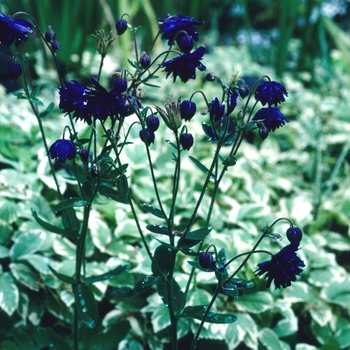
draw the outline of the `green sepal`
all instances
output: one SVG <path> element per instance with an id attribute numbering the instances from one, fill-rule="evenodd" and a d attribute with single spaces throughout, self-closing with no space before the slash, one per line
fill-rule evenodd
<path id="1" fill-rule="evenodd" d="M 81 207 L 87 205 L 87 201 L 82 198 L 78 197 L 70 197 L 72 198 L 68 198 L 61 201 L 55 206 L 54 210 L 57 212 L 61 211 L 68 208 Z"/>
<path id="2" fill-rule="evenodd" d="M 83 283 L 80 283 L 76 285 L 75 284 L 74 289 L 76 304 L 77 309 L 81 319 L 85 325 L 89 328 L 93 328 L 96 326 L 98 317 L 98 310 L 97 303 L 91 290 L 90 287 Z"/>
<path id="3" fill-rule="evenodd" d="M 159 218 L 165 219 L 165 218 L 162 211 L 160 209 L 153 206 L 149 204 L 145 203 L 141 203 L 141 207 L 148 212 Z"/>
<path id="4" fill-rule="evenodd" d="M 189 157 L 194 164 L 203 172 L 206 174 L 209 174 L 209 169 L 204 165 L 197 159 L 191 156 L 189 156 Z M 210 177 L 213 179 L 216 179 L 216 175 L 212 173 L 211 175 L 210 173 Z"/>
<path id="5" fill-rule="evenodd" d="M 218 324 L 226 324 L 235 322 L 237 319 L 236 315 L 230 314 L 220 314 L 212 312 L 209 312 L 205 320 L 205 322 Z M 205 313 L 207 306 L 208 305 L 201 305 L 197 306 L 190 306 L 185 308 L 181 314 L 181 317 L 191 317 L 195 319 L 202 320 L 203 317 Z"/>
<path id="6" fill-rule="evenodd" d="M 159 278 L 158 276 L 152 275 L 148 275 L 150 276 L 146 276 L 140 281 L 135 284 L 134 288 L 126 287 L 115 288 L 111 287 L 109 289 L 109 293 L 116 298 L 127 298 L 136 296 L 141 294 L 151 287 L 154 283 L 156 283 Z"/>
<path id="7" fill-rule="evenodd" d="M 76 231 L 66 228 L 62 228 L 52 225 L 45 221 L 39 218 L 35 210 L 32 210 L 32 214 L 37 223 L 46 230 L 53 233 L 59 234 L 66 237 L 74 238 L 78 237 L 79 233 L 80 232 Z"/>
<path id="8" fill-rule="evenodd" d="M 52 273 L 60 280 L 69 284 L 75 284 L 75 279 L 69 276 L 59 273 L 56 271 L 50 266 L 48 266 Z"/>
<path id="9" fill-rule="evenodd" d="M 150 232 L 158 234 L 169 235 L 168 228 L 164 226 L 160 225 L 147 225 L 146 227 Z"/>
<path id="10" fill-rule="evenodd" d="M 87 277 L 89 278 L 84 278 L 84 283 L 86 284 L 93 283 L 110 279 L 120 274 L 126 270 L 131 266 L 127 264 L 128 265 L 123 265 L 119 266 L 116 268 L 103 274 L 97 276 Z"/>

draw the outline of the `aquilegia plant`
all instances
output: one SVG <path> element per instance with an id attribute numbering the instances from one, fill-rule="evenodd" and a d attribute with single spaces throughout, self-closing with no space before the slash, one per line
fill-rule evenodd
<path id="1" fill-rule="evenodd" d="M 223 177 L 237 162 L 237 155 L 247 133 L 256 132 L 263 139 L 289 121 L 278 108 L 288 95 L 284 86 L 264 75 L 252 86 L 248 87 L 236 73 L 226 84 L 214 72 L 204 75 L 208 84 L 217 84 L 222 90 L 220 96 L 207 96 L 201 91 L 195 91 L 186 98 L 174 95 L 155 105 L 147 100 L 147 90 L 157 89 L 156 84 L 167 78 L 172 79 L 174 84 L 184 84 L 205 74 L 205 47 L 198 45 L 200 22 L 184 15 L 169 15 L 159 20 L 159 32 L 155 40 L 164 40 L 169 48 L 156 55 L 153 51 L 140 53 L 136 30 L 131 17 L 126 14 L 116 21 L 116 29 L 119 36 L 131 30 L 135 55 L 129 59 L 130 65 L 114 73 L 112 87 L 101 86 L 100 79 L 104 61 L 113 43 L 113 37 L 99 30 L 94 34 L 101 59 L 98 72 L 87 84 L 76 80 L 65 81 L 58 70 L 58 75 L 61 82 L 58 87 L 59 107 L 67 124 L 51 145 L 47 143 L 43 117 L 48 117 L 54 108 L 53 103 L 42 111 L 42 103 L 37 97 L 39 90 L 34 88 L 26 62 L 26 42 L 36 35 L 40 37 L 50 51 L 58 69 L 57 59 L 61 50 L 54 29 L 50 27 L 43 34 L 32 17 L 25 13 L 17 13 L 10 17 L 0 14 L 0 41 L 7 49 L 9 60 L 7 72 L 9 79 L 18 79 L 24 90 L 17 93 L 18 98 L 27 99 L 37 119 L 57 190 L 58 199 L 54 210 L 62 219 L 62 227 L 55 226 L 43 220 L 37 212 L 33 211 L 33 218 L 45 229 L 68 238 L 76 246 L 75 275 L 65 275 L 50 267 L 55 277 L 72 286 L 74 298 L 74 316 L 72 324 L 72 334 L 65 339 L 53 332 L 40 333 L 50 343 L 79 349 L 82 327 L 94 328 L 100 325 L 98 306 L 93 291 L 94 283 L 112 278 L 128 269 L 128 265 L 121 265 L 101 275 L 89 276 L 85 271 L 86 247 L 91 209 L 98 204 L 101 197 L 124 204 L 132 213 L 146 254 L 151 263 L 149 274 L 140 276 L 134 285 L 108 289 L 116 299 L 132 298 L 155 288 L 168 310 L 168 334 L 163 340 L 174 349 L 178 348 L 178 324 L 186 318 L 196 319 L 197 330 L 192 339 L 191 349 L 195 349 L 205 323 L 229 323 L 239 321 L 235 315 L 215 312 L 213 307 L 220 292 L 237 299 L 245 288 L 254 288 L 254 278 L 265 277 L 267 287 L 285 288 L 295 281 L 305 265 L 298 255 L 303 232 L 287 218 L 276 218 L 275 222 L 265 226 L 255 245 L 245 252 L 235 256 L 226 256 L 225 249 L 210 242 L 212 214 Z M 189 157 L 199 173 L 204 174 L 200 194 L 192 206 L 192 213 L 181 221 L 181 227 L 174 216 L 179 215 L 178 204 L 179 186 L 185 157 Z M 126 149 L 132 150 L 135 136 L 143 141 L 145 165 L 149 175 L 145 180 L 150 188 L 150 202 L 140 202 L 134 192 L 124 155 Z M 159 188 L 159 174 L 162 170 L 152 158 L 152 148 L 165 141 L 172 152 L 172 176 L 169 180 L 169 192 L 165 199 Z M 199 271 L 215 275 L 216 287 L 209 304 L 195 306 L 189 302 L 189 295 L 194 293 L 194 275 Z M 208 167 L 190 153 L 196 141 L 190 131 L 198 127 L 199 114 L 207 116 L 207 122 L 202 122 L 203 138 L 213 146 L 213 156 Z M 286 234 L 289 244 L 274 253 L 257 248 L 264 239 L 282 239 L 273 228 L 282 221 L 289 223 Z M 54 166 L 55 162 L 63 164 L 70 172 L 76 186 L 76 198 L 62 193 Z M 176 278 L 176 258 L 185 255 L 191 270 L 182 288 Z M 257 265 L 253 281 L 240 278 L 240 273 L 250 258 L 261 254 L 261 262 Z M 146 229 L 155 235 L 149 240 L 139 213 L 149 213 L 149 221 Z M 199 228 L 198 209 L 206 212 L 205 222 Z M 210 192 L 210 201 L 204 209 L 204 195 Z M 84 136 L 80 135 L 81 124 L 85 125 Z M 197 103 L 203 106 L 201 113 L 197 110 Z"/>

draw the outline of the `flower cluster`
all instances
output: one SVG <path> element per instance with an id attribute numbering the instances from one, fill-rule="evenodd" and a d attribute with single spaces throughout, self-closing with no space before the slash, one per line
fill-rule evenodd
<path id="1" fill-rule="evenodd" d="M 0 13 L 0 41 L 4 46 L 10 47 L 14 42 L 18 46 L 22 41 L 26 42 L 28 39 L 28 34 L 33 34 L 33 25 L 29 22 L 25 20 L 21 19 L 15 19 L 4 15 L 4 14 Z"/>
<path id="2" fill-rule="evenodd" d="M 260 102 L 263 106 L 268 105 L 268 107 L 262 108 L 258 110 L 253 119 L 253 120 L 262 122 L 259 125 L 259 134 L 262 139 L 264 139 L 268 136 L 269 132 L 274 131 L 278 128 L 282 126 L 289 121 L 280 111 L 277 107 L 280 103 L 284 102 L 285 100 L 284 96 L 289 96 L 284 86 L 278 82 L 272 81 L 262 82 L 256 89 L 255 96 L 256 100 Z"/>
<path id="3" fill-rule="evenodd" d="M 107 119 L 107 117 L 119 119 L 119 118 L 128 116 L 134 113 L 134 103 L 138 108 L 142 108 L 142 106 L 138 100 L 133 96 L 126 94 L 127 86 L 127 82 L 125 79 L 117 77 L 114 82 L 114 86 L 112 90 L 108 91 L 103 87 L 99 83 L 96 79 L 92 78 L 92 85 L 89 87 L 85 87 L 76 81 L 68 82 L 59 87 L 60 101 L 59 107 L 67 114 L 72 112 L 74 118 L 82 120 L 91 125 L 93 118 L 103 121 Z"/>
<path id="4" fill-rule="evenodd" d="M 265 274 L 265 278 L 267 278 L 267 287 L 270 287 L 273 280 L 276 288 L 276 289 L 289 287 L 292 282 L 296 281 L 296 276 L 302 272 L 302 267 L 306 267 L 304 263 L 297 255 L 296 253 L 299 249 L 299 245 L 302 237 L 302 231 L 297 227 L 292 226 L 287 231 L 287 237 L 291 243 L 286 246 L 278 253 L 272 256 L 271 260 L 263 262 L 258 264 L 258 268 L 256 271 L 257 276 L 261 276 Z"/>

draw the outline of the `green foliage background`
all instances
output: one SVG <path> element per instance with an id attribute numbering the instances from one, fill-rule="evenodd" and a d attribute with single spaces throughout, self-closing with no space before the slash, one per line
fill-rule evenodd
<path id="1" fill-rule="evenodd" d="M 214 343 L 217 348 L 282 349 L 347 349 L 350 345 L 350 235 L 349 120 L 350 98 L 349 33 L 339 28 L 331 19 L 321 16 L 315 25 L 306 27 L 311 32 L 300 39 L 292 33 L 297 16 L 306 16 L 311 7 L 320 7 L 323 1 L 280 1 L 282 12 L 278 23 L 282 39 L 271 47 L 273 60 L 263 50 L 257 51 L 248 40 L 245 47 L 222 46 L 225 31 L 217 21 L 231 1 L 192 1 L 188 11 L 185 1 L 61 1 L 53 3 L 49 1 L 3 1 L 0 10 L 8 14 L 21 10 L 31 13 L 42 28 L 52 25 L 64 50 L 58 56 L 67 69 L 68 77 L 89 77 L 94 71 L 94 40 L 88 35 L 101 28 L 110 28 L 111 21 L 126 11 L 134 16 L 136 23 L 143 23 L 138 36 L 144 48 L 150 47 L 149 34 L 157 32 L 156 19 L 168 13 L 182 13 L 205 21 L 205 39 L 211 51 L 205 58 L 207 72 L 213 71 L 226 81 L 237 70 L 246 76 L 282 75 L 289 96 L 282 110 L 291 122 L 262 142 L 254 135 L 247 139 L 241 150 L 237 165 L 230 170 L 224 180 L 215 208 L 213 229 L 207 242 L 226 249 L 228 257 L 250 249 L 263 226 L 281 216 L 288 217 L 303 229 L 304 235 L 300 255 L 307 266 L 299 281 L 283 291 L 266 290 L 264 281 L 253 277 L 253 273 L 262 256 L 253 255 L 241 277 L 255 280 L 257 286 L 236 299 L 221 296 L 216 304 L 217 310 L 237 314 L 238 321 L 229 325 L 210 325 L 205 328 L 199 348 L 206 349 Z M 74 245 L 68 239 L 44 230 L 33 220 L 33 209 L 45 221 L 58 224 L 60 219 L 53 210 L 56 201 L 54 187 L 36 123 L 26 102 L 19 100 L 0 86 L 0 325 L 0 349 L 42 349 L 52 343 L 57 350 L 62 348 L 61 338 L 55 339 L 52 329 L 70 342 L 69 326 L 72 321 L 71 306 L 74 300 L 70 285 L 57 279 L 47 266 L 65 275 L 74 275 Z M 131 273 L 123 273 L 110 280 L 94 284 L 94 294 L 99 303 L 100 325 L 92 330 L 86 328 L 82 334 L 82 349 L 115 349 L 119 348 L 146 349 L 162 349 L 168 324 L 167 311 L 154 290 L 132 299 L 116 300 L 107 291 L 108 286 L 132 287 L 142 273 L 150 274 L 150 263 L 146 258 L 131 214 L 124 205 L 100 197 L 100 203 L 93 208 L 86 252 L 86 270 L 91 276 L 107 272 L 121 264 L 129 264 Z M 47 107 L 52 101 L 56 104 L 53 114 L 44 121 L 50 142 L 59 138 L 66 121 L 57 108 L 57 82 L 51 69 L 45 63 L 45 51 L 34 41 L 35 55 L 33 65 L 37 74 L 37 84 L 43 87 L 39 97 Z M 143 147 L 135 133 L 135 142 L 126 152 L 133 192 L 142 201 L 150 202 L 149 174 L 143 165 L 145 161 Z M 202 177 L 199 169 L 188 159 L 180 185 L 178 225 L 190 215 L 192 199 L 198 197 Z M 159 104 L 173 92 L 187 98 L 191 91 L 201 87 L 209 96 L 215 96 L 215 87 L 201 80 L 202 76 L 174 91 L 170 80 L 162 79 L 163 92 L 146 90 L 147 94 Z M 171 173 L 171 149 L 157 138 L 151 154 L 157 163 L 162 196 L 166 198 L 168 191 L 168 177 Z M 188 152 L 207 164 L 214 149 L 204 138 L 198 123 L 207 118 L 198 114 L 190 126 L 195 138 L 195 146 Z M 195 278 L 198 291 L 191 293 L 191 302 L 195 305 L 209 303 L 215 277 L 199 272 Z M 106 76 L 127 63 L 121 60 L 122 52 L 130 52 L 127 37 L 118 40 L 106 66 Z M 272 2 L 255 1 L 256 5 L 267 4 L 258 15 L 241 19 L 243 27 L 253 30 L 254 21 L 277 11 Z M 72 178 L 64 165 L 57 165 L 62 188 L 74 197 Z M 176 277 L 181 287 L 190 268 L 184 257 L 178 259 Z M 195 321 L 184 319 L 180 333 L 185 336 L 188 329 L 195 330 Z M 265 241 L 261 247 L 278 252 L 280 243 Z M 157 220 L 139 210 L 145 224 L 158 224 Z M 241 1 L 242 6 L 251 6 L 253 1 Z M 148 240 L 156 247 L 157 243 L 149 233 Z M 163 124 L 161 132 L 166 140 L 167 132 Z M 283 235 L 286 228 L 279 226 L 279 233 Z M 287 10 L 294 3 L 295 13 Z M 316 41 L 312 33 L 316 30 L 319 34 Z M 307 40 L 318 43 L 310 47 Z"/>

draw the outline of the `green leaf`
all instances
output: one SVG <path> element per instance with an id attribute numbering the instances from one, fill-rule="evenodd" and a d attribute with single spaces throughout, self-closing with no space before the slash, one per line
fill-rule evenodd
<path id="1" fill-rule="evenodd" d="M 75 297 L 77 309 L 83 323 L 89 328 L 93 328 L 96 326 L 98 315 L 98 310 L 97 303 L 91 290 L 85 283 L 80 283 L 74 287 Z"/>
<path id="2" fill-rule="evenodd" d="M 32 210 L 32 212 L 33 216 L 37 223 L 41 226 L 46 230 L 53 233 L 60 234 L 67 237 L 74 238 L 78 237 L 79 233 L 78 231 L 73 231 L 69 229 L 65 228 L 62 228 L 52 225 L 45 221 L 41 219 L 40 219 L 35 210 Z"/>
<path id="3" fill-rule="evenodd" d="M 13 278 L 10 273 L 6 272 L 0 275 L 0 307 L 7 315 L 11 316 L 18 306 L 19 302 L 19 291 L 15 283 Z"/>
<path id="4" fill-rule="evenodd" d="M 175 144 L 169 140 L 166 140 L 166 144 L 167 143 L 177 150 L 177 148 L 176 144 Z"/>
<path id="5" fill-rule="evenodd" d="M 202 271 L 207 272 L 213 272 L 217 269 L 216 268 L 215 266 L 213 269 L 204 268 L 200 265 L 199 261 L 195 261 L 189 260 L 191 261 L 187 261 L 190 265 Z"/>
<path id="6" fill-rule="evenodd" d="M 204 165 L 197 159 L 191 156 L 189 156 L 189 157 L 194 164 L 203 172 L 206 174 L 209 174 L 209 169 Z M 211 175 L 210 173 L 210 177 L 215 180 L 216 178 L 216 176 L 213 172 Z"/>
<path id="7" fill-rule="evenodd" d="M 54 108 L 54 104 L 55 103 L 51 102 L 44 111 L 42 111 L 39 115 L 40 118 L 43 119 L 48 118 L 52 113 Z"/>
<path id="8" fill-rule="evenodd" d="M 128 182 L 126 177 L 124 173 L 117 178 L 117 185 L 122 201 L 122 203 L 127 203 L 129 202 L 128 197 Z"/>
<path id="9" fill-rule="evenodd" d="M 146 228 L 151 232 L 158 234 L 169 235 L 168 228 L 164 226 L 160 225 L 147 225 Z"/>
<path id="10" fill-rule="evenodd" d="M 203 228 L 187 233 L 186 236 L 181 238 L 178 243 L 178 247 L 181 248 L 186 249 L 192 247 L 202 241 L 208 236 L 212 229 L 212 227 L 208 226 L 210 227 Z"/>
<path id="11" fill-rule="evenodd" d="M 212 312 L 209 312 L 205 320 L 205 322 L 211 323 L 222 324 L 232 323 L 236 321 L 237 319 L 236 315 L 230 314 L 220 314 Z M 202 320 L 203 317 L 205 313 L 207 306 L 208 305 L 200 305 L 198 306 L 194 306 L 186 307 L 181 314 L 181 317 L 191 317 L 195 319 Z"/>
<path id="12" fill-rule="evenodd" d="M 159 277 L 152 275 L 148 275 L 150 276 L 145 276 L 142 280 L 135 284 L 134 288 L 127 287 L 113 288 L 109 288 L 109 290 L 110 294 L 114 296 L 116 298 L 127 298 L 136 296 L 141 294 L 151 287 L 152 285 L 158 281 Z"/>
<path id="13" fill-rule="evenodd" d="M 66 209 L 62 211 L 62 223 L 65 228 L 69 228 L 70 230 L 74 232 L 74 231 L 79 232 L 80 228 L 80 222 L 77 217 L 75 210 L 72 208 L 66 208 Z"/>
<path id="14" fill-rule="evenodd" d="M 126 270 L 131 266 L 127 264 L 128 265 L 122 265 L 110 271 L 100 275 L 96 276 L 88 277 L 89 278 L 84 278 L 84 283 L 86 284 L 93 283 L 110 279 L 118 275 Z"/>
<path id="15" fill-rule="evenodd" d="M 39 106 L 44 106 L 44 105 L 38 98 L 34 97 L 35 98 L 29 98 L 28 100 L 32 103 Z"/>
<path id="16" fill-rule="evenodd" d="M 10 201 L 4 200 L 6 201 L 1 201 L 0 206 L 0 220 L 5 223 L 12 223 L 16 221 L 19 215 L 19 208 L 17 204 L 11 201 Z"/>
<path id="17" fill-rule="evenodd" d="M 49 268 L 54 275 L 59 279 L 62 281 L 73 285 L 75 282 L 74 278 L 71 277 L 63 274 L 59 273 L 56 271 L 50 266 L 49 267 Z"/>
<path id="18" fill-rule="evenodd" d="M 273 299 L 271 294 L 267 292 L 256 292 L 258 293 L 248 294 L 244 295 L 242 298 L 238 298 L 235 302 L 236 305 L 238 309 L 244 312 L 247 312 L 257 314 L 261 313 L 273 307 Z"/>
<path id="19" fill-rule="evenodd" d="M 185 304 L 184 294 L 175 279 L 174 278 L 169 282 L 164 281 L 166 280 L 160 279 L 158 280 L 157 285 L 157 290 L 160 297 L 164 304 L 164 305 L 168 306 L 171 301 L 173 304 L 174 309 L 175 313 L 177 313 L 182 310 Z M 169 291 L 168 293 L 169 284 L 171 289 L 172 301 L 169 300 Z"/>
<path id="20" fill-rule="evenodd" d="M 41 328 L 41 327 L 37 329 L 37 331 L 42 341 L 44 346 L 50 349 L 57 350 L 69 349 L 71 348 L 70 344 L 65 341 L 64 338 L 59 335 L 52 330 L 53 329 L 48 327 L 46 328 Z"/>
<path id="21" fill-rule="evenodd" d="M 54 209 L 57 213 L 58 212 L 68 208 L 81 207 L 87 205 L 87 201 L 82 198 L 78 197 L 72 198 L 74 197 L 71 197 L 63 200 L 56 205 Z"/>
<path id="22" fill-rule="evenodd" d="M 174 261 L 176 253 L 176 251 L 172 249 L 168 246 L 166 246 L 162 244 L 156 248 L 154 255 L 154 258 L 152 264 L 152 273 L 157 276 L 161 276 L 163 274 L 167 275 L 168 274 L 173 270 L 174 266 Z"/>
<path id="23" fill-rule="evenodd" d="M 259 335 L 259 339 L 262 344 L 269 350 L 284 350 L 283 346 L 276 333 L 271 330 L 272 329 L 267 328 L 263 328 L 260 332 Z"/>
<path id="24" fill-rule="evenodd" d="M 163 213 L 160 209 L 153 206 L 149 204 L 143 203 L 141 203 L 141 207 L 148 212 L 159 218 L 166 219 L 163 214 Z"/>
<path id="25" fill-rule="evenodd" d="M 98 192 L 103 195 L 113 200 L 121 203 L 128 204 L 128 201 L 125 200 L 119 191 L 116 190 L 109 185 L 107 184 L 100 184 L 98 188 Z"/>
<path id="26" fill-rule="evenodd" d="M 40 235 L 40 233 L 35 233 L 28 231 L 30 232 L 21 232 L 16 238 L 15 242 L 10 250 L 10 256 L 13 261 L 18 259 L 22 256 L 34 253 L 39 250 L 43 246 L 46 235 L 43 231 Z"/>
<path id="27" fill-rule="evenodd" d="M 322 290 L 321 294 L 328 302 L 339 305 L 349 310 L 350 310 L 350 298 L 349 281 L 348 279 L 341 282 L 334 282 L 330 284 Z"/>

